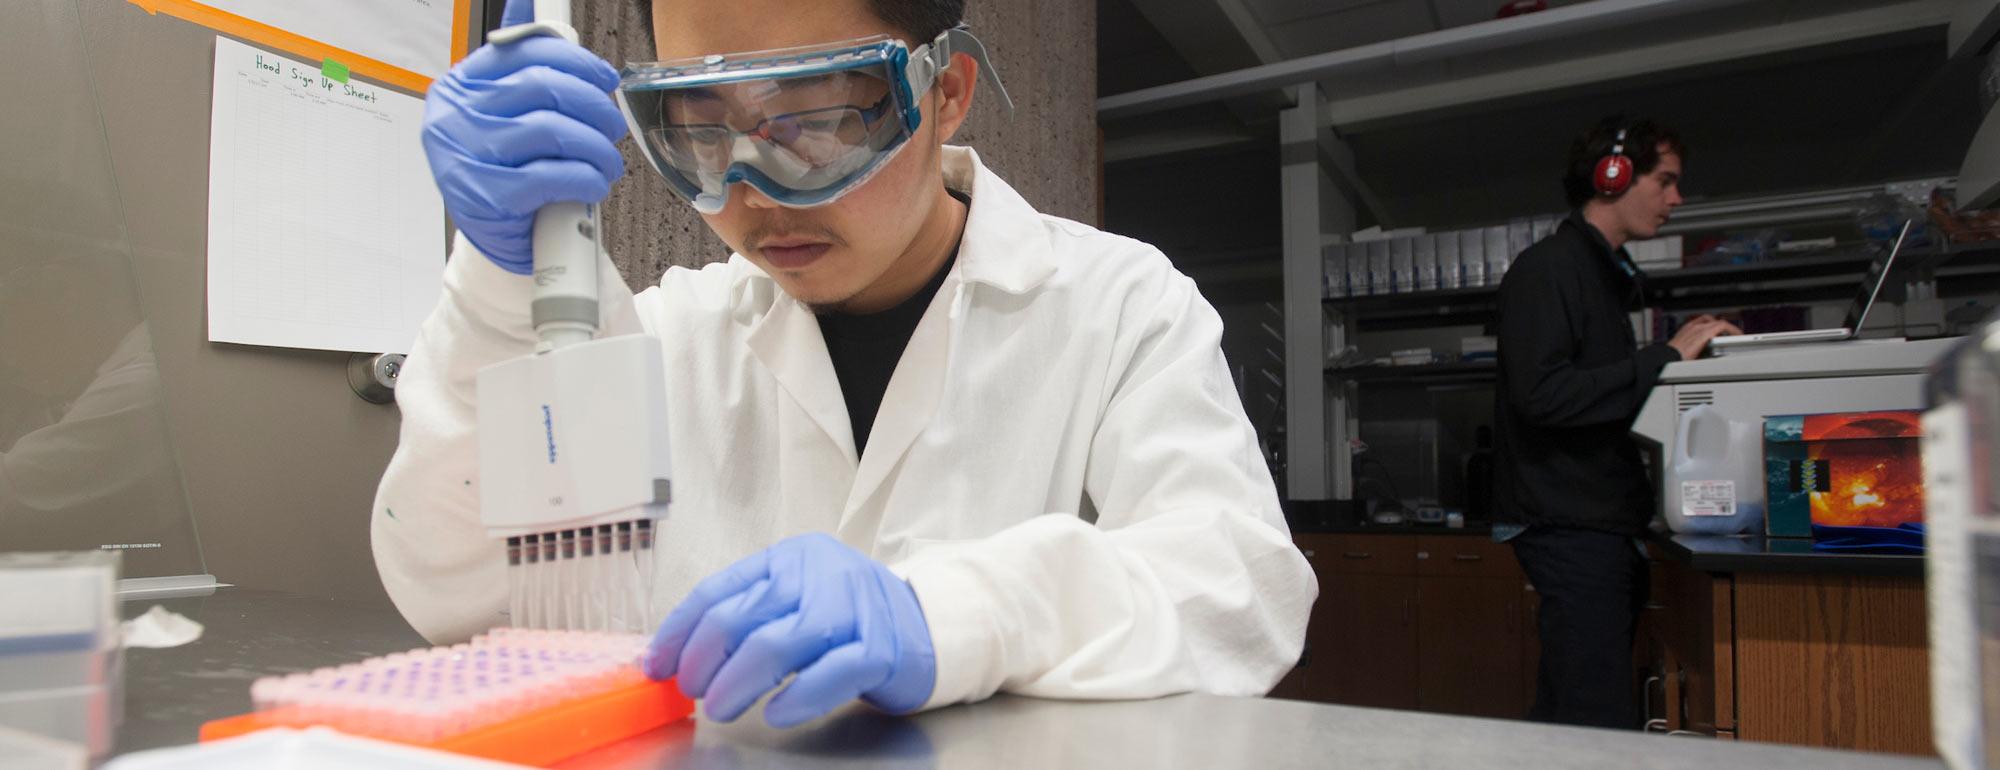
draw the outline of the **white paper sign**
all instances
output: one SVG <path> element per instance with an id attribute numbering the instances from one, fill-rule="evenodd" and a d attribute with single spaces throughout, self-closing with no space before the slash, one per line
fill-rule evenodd
<path id="1" fill-rule="evenodd" d="M 301 2 L 297 0 L 202 0 L 203 4 L 342 49 L 364 55 L 433 79 L 441 76 L 449 68 L 453 29 L 454 0 L 341 0 L 337 2 Z"/>
<path id="2" fill-rule="evenodd" d="M 214 70 L 208 216 L 208 316 L 210 341 L 366 352 L 408 353 L 418 327 L 441 294 L 445 231 L 443 207 L 418 144 L 422 100 L 355 81 L 340 83 L 322 77 L 318 66 L 218 37 Z"/>

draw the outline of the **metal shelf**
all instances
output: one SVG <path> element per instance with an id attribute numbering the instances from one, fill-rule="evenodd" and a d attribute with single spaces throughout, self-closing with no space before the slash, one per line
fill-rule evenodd
<path id="1" fill-rule="evenodd" d="M 1492 359 L 1476 360 L 1415 365 L 1368 365 L 1326 368 L 1326 375 L 1329 380 L 1361 383 L 1436 384 L 1459 382 L 1484 382 L 1493 379 L 1497 370 L 1497 362 Z"/>
<path id="2" fill-rule="evenodd" d="M 1759 305 L 1790 302 L 1838 300 L 1853 296 L 1855 283 L 1878 254 L 1867 249 L 1835 253 L 1781 258 L 1748 264 L 1685 268 L 1648 273 L 1649 303 L 1671 310 L 1727 304 Z M 1363 331 L 1461 325 L 1481 325 L 1491 322 L 1497 298 L 1496 286 L 1324 299 L 1325 306 L 1353 314 Z M 1895 272 L 1901 274 L 1924 269 L 1937 270 L 1937 276 L 1955 279 L 2000 273 L 2000 244 L 1981 244 L 1949 251 L 1928 250 L 1900 255 Z M 1939 267 L 1957 260 L 1949 269 Z"/>

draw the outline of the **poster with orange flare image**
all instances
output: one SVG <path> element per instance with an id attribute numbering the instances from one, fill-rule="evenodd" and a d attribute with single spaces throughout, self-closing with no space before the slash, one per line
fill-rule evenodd
<path id="1" fill-rule="evenodd" d="M 1812 525 L 1889 527 L 1922 522 L 1924 505 L 1920 439 L 1922 434 L 1920 411 L 1907 410 L 1766 417 L 1764 442 L 1769 520 L 1766 531 L 1773 536 L 1809 536 Z"/>

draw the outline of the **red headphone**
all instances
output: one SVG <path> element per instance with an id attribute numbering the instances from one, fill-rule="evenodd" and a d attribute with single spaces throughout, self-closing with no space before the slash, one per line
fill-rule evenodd
<path id="1" fill-rule="evenodd" d="M 1592 179 L 1594 189 L 1600 196 L 1613 197 L 1623 194 L 1632 184 L 1634 172 L 1634 163 L 1625 153 L 1625 143 L 1629 128 L 1619 128 L 1611 151 L 1597 162 Z"/>

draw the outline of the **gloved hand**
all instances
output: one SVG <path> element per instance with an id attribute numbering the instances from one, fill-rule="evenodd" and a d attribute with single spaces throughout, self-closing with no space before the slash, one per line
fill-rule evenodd
<path id="1" fill-rule="evenodd" d="M 483 45 L 431 86 L 426 101 L 421 140 L 448 213 L 473 245 L 504 269 L 524 276 L 532 271 L 531 239 L 533 216 L 545 204 L 565 201 L 598 202 L 625 170 L 615 143 L 628 129 L 610 94 L 619 77 L 609 64 L 578 45 L 554 37 L 536 36 L 510 43 Z M 507 0 L 502 22 L 509 26 L 533 21 L 532 0 Z"/>
<path id="2" fill-rule="evenodd" d="M 810 534 L 786 539 L 702 581 L 659 627 L 644 664 L 647 674 L 657 680 L 678 675 L 679 688 L 691 698 L 705 699 L 709 718 L 731 722 L 793 672 L 798 676 L 765 705 L 765 720 L 774 727 L 789 727 L 813 720 L 857 697 L 889 713 L 907 713 L 924 705 L 935 685 L 935 660 L 928 627 L 912 587 L 881 564 L 828 535 Z"/>

